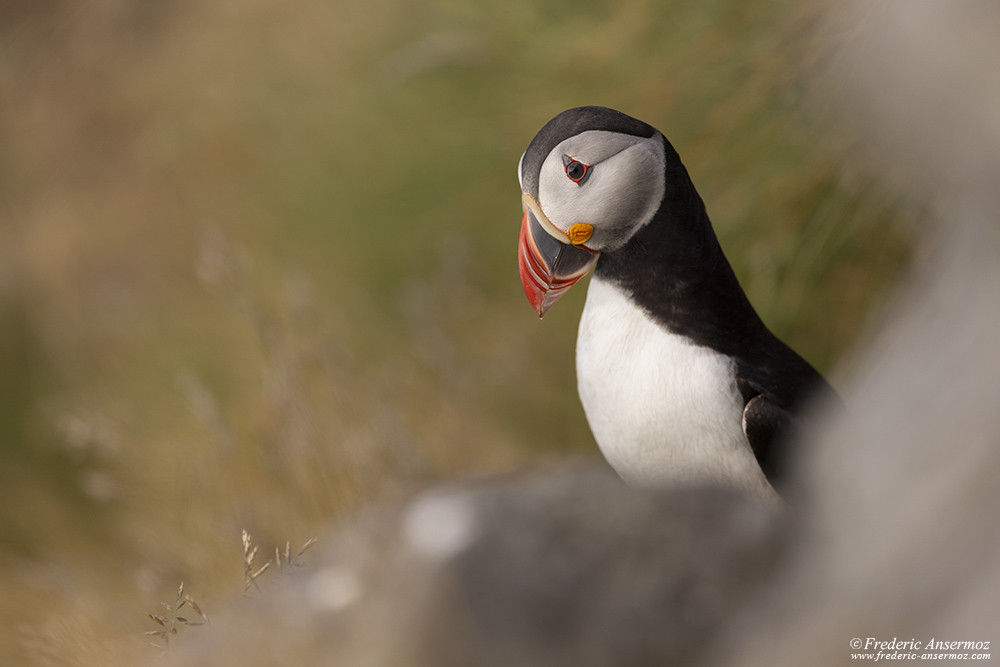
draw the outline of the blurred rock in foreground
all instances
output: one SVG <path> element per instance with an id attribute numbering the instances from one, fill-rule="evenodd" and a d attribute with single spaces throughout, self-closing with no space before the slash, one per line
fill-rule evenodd
<path id="1" fill-rule="evenodd" d="M 679 489 L 658 495 L 633 491 L 605 468 L 574 468 L 432 489 L 394 510 L 371 511 L 307 558 L 309 566 L 266 593 L 220 615 L 206 631 L 187 634 L 175 656 L 178 665 L 348 664 L 353 665 L 672 665 L 689 664 L 716 635 L 724 621 L 749 600 L 774 569 L 781 542 L 781 513 L 723 489 Z"/>

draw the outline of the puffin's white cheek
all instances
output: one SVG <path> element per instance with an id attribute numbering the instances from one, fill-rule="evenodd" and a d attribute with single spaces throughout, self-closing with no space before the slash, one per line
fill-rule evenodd
<path id="1" fill-rule="evenodd" d="M 617 160 L 627 155 L 616 156 L 616 191 L 614 217 L 615 226 L 619 228 L 632 226 L 638 228 L 650 220 L 659 206 L 665 191 L 663 165 L 646 145 L 641 145 L 629 150 L 627 159 Z"/>

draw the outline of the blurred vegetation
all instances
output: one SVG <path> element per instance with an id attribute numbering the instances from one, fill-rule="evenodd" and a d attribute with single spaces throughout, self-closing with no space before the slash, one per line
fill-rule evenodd
<path id="1" fill-rule="evenodd" d="M 658 126 L 678 148 L 707 204 L 723 245 L 766 323 L 819 367 L 835 373 L 906 259 L 908 242 L 893 222 L 904 209 L 888 181 L 874 181 L 852 164 L 852 142 L 808 95 L 822 73 L 821 47 L 844 36 L 792 2 L 716 0 L 680 5 L 633 0 L 477 3 L 338 0 L 280 5 L 259 0 L 46 2 L 23 0 L 0 4 L 0 563 L 6 595 L 0 606 L 0 663 L 103 664 L 122 644 L 141 643 L 147 617 L 184 582 L 206 610 L 240 590 L 240 530 L 249 528 L 264 544 L 301 543 L 333 516 L 433 479 L 506 470 L 544 459 L 597 453 L 576 397 L 573 352 L 584 289 L 579 287 L 539 324 L 522 295 L 514 258 L 520 208 L 515 169 L 519 155 L 543 122 L 564 108 L 584 104 L 610 105 Z"/>

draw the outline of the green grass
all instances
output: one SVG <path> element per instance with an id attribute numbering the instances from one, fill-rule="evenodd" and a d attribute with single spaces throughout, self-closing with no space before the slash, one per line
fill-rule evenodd
<path id="1" fill-rule="evenodd" d="M 540 323 L 524 300 L 516 273 L 517 158 L 542 123 L 564 108 L 582 104 L 611 105 L 654 124 L 675 144 L 703 196 L 728 255 L 767 324 L 821 368 L 835 373 L 907 258 L 907 239 L 890 223 L 906 211 L 887 183 L 873 182 L 852 164 L 852 143 L 811 100 L 821 36 L 794 3 L 715 1 L 675 7 L 638 1 L 469 3 L 305 2 L 293 9 L 264 3 L 172 3 L 155 10 L 140 1 L 117 0 L 84 11 L 56 3 L 46 11 L 7 10 L 0 31 L 0 347 L 0 565 L 9 583 L 0 623 L 25 630 L 0 639 L 0 662 L 19 664 L 39 651 L 37 639 L 57 635 L 55 663 L 94 664 L 149 629 L 144 615 L 184 580 L 209 609 L 239 588 L 238 535 L 245 526 L 269 549 L 286 538 L 299 541 L 356 506 L 429 481 L 467 473 L 500 471 L 569 454 L 597 454 L 576 397 L 573 359 L 575 331 L 585 289 L 576 289 Z"/>

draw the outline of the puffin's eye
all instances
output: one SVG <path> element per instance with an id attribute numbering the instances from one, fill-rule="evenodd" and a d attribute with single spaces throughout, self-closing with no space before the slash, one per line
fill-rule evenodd
<path id="1" fill-rule="evenodd" d="M 567 155 L 563 155 L 562 158 L 567 177 L 578 185 L 582 186 L 589 176 L 591 172 L 591 166 L 578 161 Z"/>

